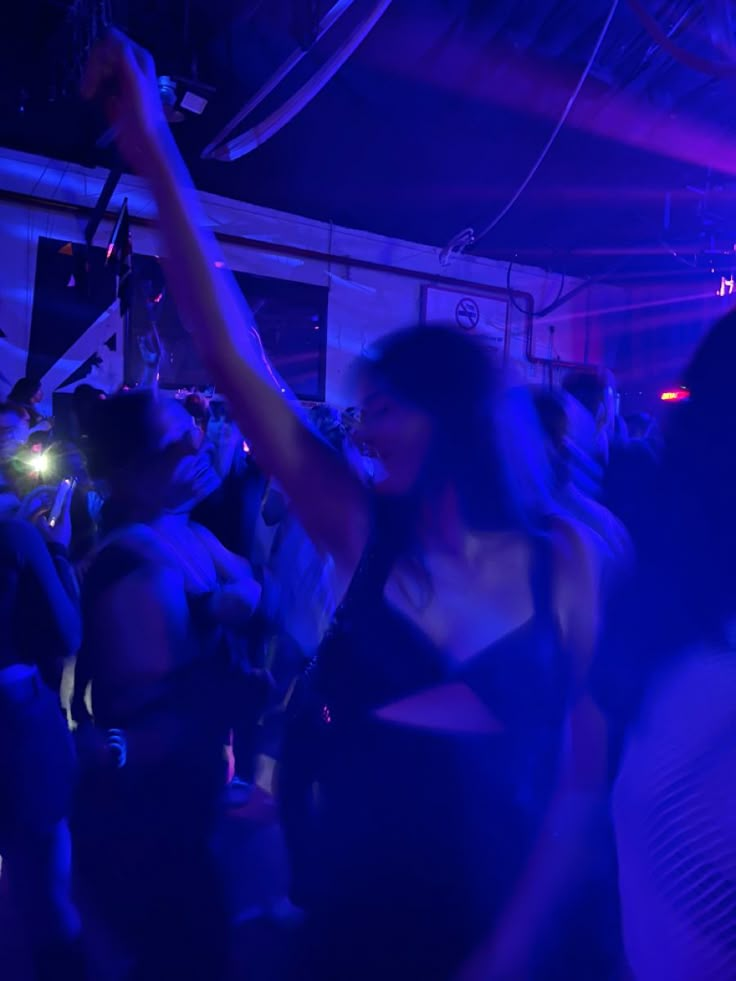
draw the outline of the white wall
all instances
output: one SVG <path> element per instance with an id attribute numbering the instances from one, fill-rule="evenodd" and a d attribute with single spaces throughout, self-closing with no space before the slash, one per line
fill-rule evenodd
<path id="1" fill-rule="evenodd" d="M 227 263 L 235 270 L 329 286 L 327 381 L 327 400 L 343 404 L 350 396 L 345 390 L 346 369 L 354 357 L 380 333 L 417 322 L 422 314 L 423 286 L 444 286 L 482 301 L 486 287 L 506 292 L 507 264 L 465 255 L 443 268 L 436 248 L 342 228 L 209 195 L 203 195 L 204 210 L 212 227 L 229 238 L 224 247 Z M 0 344 L 0 388 L 24 373 L 33 298 L 36 246 L 39 235 L 81 242 L 88 210 L 96 203 L 107 173 L 0 149 L 0 324 L 7 336 Z M 624 290 L 595 284 L 584 289 L 549 319 L 533 321 L 534 350 L 539 357 L 555 356 L 564 361 L 598 361 L 603 349 L 603 336 L 609 316 L 622 317 L 628 301 Z M 559 289 L 559 276 L 519 265 L 513 269 L 512 289 L 531 294 L 538 310 L 554 299 Z M 522 313 L 510 306 L 508 312 L 509 353 L 527 379 L 542 379 L 545 369 L 526 360 L 528 320 Z M 113 196 L 109 211 L 116 213 L 126 195 L 133 218 L 154 219 L 156 211 L 144 182 L 126 175 Z M 134 251 L 157 255 L 159 248 L 154 227 L 133 226 Z M 94 244 L 107 245 L 112 223 L 106 219 L 99 230 Z M 316 257 L 278 254 L 283 246 L 320 254 Z M 46 202 L 51 201 L 81 209 L 58 211 Z M 263 243 L 257 247 L 229 240 L 233 237 Z M 402 275 L 363 264 L 404 270 Z M 564 289 L 572 289 L 578 281 L 568 279 Z M 11 192 L 14 199 L 2 201 L 2 192 Z"/>

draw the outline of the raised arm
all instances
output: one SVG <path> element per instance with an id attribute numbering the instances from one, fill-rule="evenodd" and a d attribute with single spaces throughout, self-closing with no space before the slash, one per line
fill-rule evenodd
<path id="1" fill-rule="evenodd" d="M 93 52 L 83 91 L 87 97 L 101 99 L 115 132 L 118 145 L 130 164 L 149 181 L 158 209 L 167 279 L 182 320 L 192 334 L 217 386 L 228 397 L 233 415 L 257 453 L 260 466 L 282 484 L 308 533 L 330 551 L 342 567 L 354 567 L 368 535 L 368 510 L 364 489 L 348 467 L 310 431 L 267 361 L 251 312 L 232 274 L 226 268 L 215 237 L 205 227 L 197 194 L 165 121 L 151 57 L 119 33 L 112 32 Z"/>
<path id="2" fill-rule="evenodd" d="M 138 345 L 142 366 L 141 377 L 139 383 L 140 387 L 156 390 L 158 386 L 160 367 L 162 352 L 159 335 L 155 325 L 151 325 L 149 333 L 138 338 Z"/>

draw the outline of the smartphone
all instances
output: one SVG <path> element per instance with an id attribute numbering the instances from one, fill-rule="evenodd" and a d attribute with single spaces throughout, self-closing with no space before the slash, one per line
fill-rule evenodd
<path id="1" fill-rule="evenodd" d="M 54 527 L 58 521 L 66 504 L 67 500 L 72 494 L 77 482 L 77 478 L 65 478 L 60 483 L 51 509 L 48 521 L 50 527 Z"/>

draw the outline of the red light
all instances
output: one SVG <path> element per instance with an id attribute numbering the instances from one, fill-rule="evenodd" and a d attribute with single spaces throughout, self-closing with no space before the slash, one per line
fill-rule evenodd
<path id="1" fill-rule="evenodd" d="M 115 250 L 115 245 L 112 241 L 107 247 L 106 258 L 108 262 L 113 255 Z"/>
<path id="2" fill-rule="evenodd" d="M 666 391 L 661 394 L 660 400 L 666 402 L 679 402 L 688 400 L 690 397 L 690 392 L 685 389 L 681 389 L 673 391 Z"/>

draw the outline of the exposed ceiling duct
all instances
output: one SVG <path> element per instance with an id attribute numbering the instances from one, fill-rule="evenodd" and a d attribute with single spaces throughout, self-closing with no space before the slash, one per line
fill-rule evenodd
<path id="1" fill-rule="evenodd" d="M 203 151 L 201 156 L 228 162 L 243 157 L 275 135 L 300 112 L 329 82 L 362 43 L 390 5 L 393 0 L 377 0 L 325 63 L 291 96 L 264 120 L 251 128 L 245 133 L 226 142 L 226 138 L 261 106 L 265 99 L 281 85 L 301 62 L 309 48 L 298 48 L 277 70 Z M 356 0 L 338 0 L 314 28 L 313 44 L 317 44 L 340 20 Z"/>
<path id="2" fill-rule="evenodd" d="M 445 248 L 445 258 L 468 245 L 467 225 L 482 231 L 511 201 L 557 125 L 591 55 L 613 0 L 396 0 L 385 7 L 374 0 L 27 0 L 7 5 L 0 42 L 0 145 L 54 159 L 112 169 L 123 164 L 101 138 L 106 123 L 77 97 L 77 85 L 91 42 L 111 19 L 154 55 L 176 140 L 200 189 L 279 210 Z M 731 105 L 735 0 L 622 0 L 587 80 L 547 154 L 508 214 L 475 248 L 479 253 L 584 275 L 612 269 L 623 255 L 633 267 L 671 270 L 673 275 L 706 264 L 694 255 L 725 262 L 736 238 L 736 118 Z M 665 35 L 666 45 L 658 42 L 634 11 L 637 2 Z M 713 65 L 730 77 L 699 70 Z M 698 196 L 687 188 L 708 188 Z"/>

